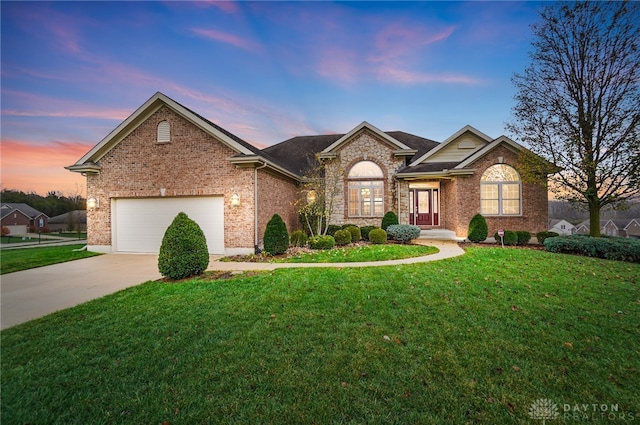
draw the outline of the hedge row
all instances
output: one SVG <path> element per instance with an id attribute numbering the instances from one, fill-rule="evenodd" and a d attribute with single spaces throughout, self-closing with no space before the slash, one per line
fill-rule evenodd
<path id="1" fill-rule="evenodd" d="M 591 237 L 587 235 L 574 235 L 570 236 L 561 236 L 546 238 L 543 244 L 548 252 L 574 254 L 605 259 L 640 263 L 640 240 L 614 237 Z"/>

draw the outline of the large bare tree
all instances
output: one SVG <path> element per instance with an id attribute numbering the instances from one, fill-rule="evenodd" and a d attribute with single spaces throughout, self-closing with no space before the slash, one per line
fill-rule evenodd
<path id="1" fill-rule="evenodd" d="M 514 74 L 513 81 L 517 90 L 513 121 L 506 127 L 536 154 L 544 158 L 555 167 L 550 179 L 550 188 L 558 198 L 588 204 L 591 236 L 600 236 L 600 209 L 606 205 L 619 206 L 640 192 L 640 3 L 628 2 L 579 2 L 555 3 L 541 9 L 539 22 L 532 26 L 533 38 L 530 64 L 522 74 Z M 536 162 L 532 154 L 522 158 L 533 176 L 543 170 L 548 163 Z"/>

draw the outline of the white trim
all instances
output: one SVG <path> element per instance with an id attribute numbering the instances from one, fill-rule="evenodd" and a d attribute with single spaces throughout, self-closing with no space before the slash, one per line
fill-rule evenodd
<path id="1" fill-rule="evenodd" d="M 507 148 L 508 147 L 517 152 L 522 150 L 525 148 L 514 141 L 505 136 L 501 136 L 493 141 L 487 146 L 484 147 L 457 165 L 454 169 L 461 169 L 472 163 L 478 159 L 484 156 L 502 144 L 507 144 Z"/>
<path id="2" fill-rule="evenodd" d="M 469 125 L 466 125 L 437 146 L 409 164 L 410 167 L 417 165 L 423 162 L 430 157 L 441 150 L 446 146 L 451 143 L 466 132 L 470 132 L 489 143 L 491 142 L 492 138 L 473 127 Z"/>
<path id="3" fill-rule="evenodd" d="M 323 150 L 320 154 L 325 154 L 329 153 L 344 143 L 357 133 L 364 129 L 368 129 L 380 137 L 388 143 L 398 148 L 398 150 L 411 150 L 411 148 L 385 133 L 379 129 L 364 120 L 362 123 L 343 136 L 335 142 Z"/>

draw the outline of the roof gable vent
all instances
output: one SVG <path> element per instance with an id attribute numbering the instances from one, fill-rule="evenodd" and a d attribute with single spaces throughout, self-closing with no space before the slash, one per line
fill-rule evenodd
<path id="1" fill-rule="evenodd" d="M 476 146 L 474 142 L 470 140 L 466 139 L 468 140 L 462 140 L 458 145 L 458 149 L 474 149 Z"/>
<path id="2" fill-rule="evenodd" d="M 170 126 L 169 122 L 165 120 L 166 121 L 162 121 L 158 124 L 157 131 L 157 143 L 166 143 L 170 142 Z"/>

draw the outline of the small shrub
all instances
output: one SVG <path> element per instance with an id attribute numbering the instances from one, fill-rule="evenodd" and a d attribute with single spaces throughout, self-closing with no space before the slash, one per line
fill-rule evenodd
<path id="1" fill-rule="evenodd" d="M 345 228 L 345 230 L 349 231 L 351 234 L 351 242 L 357 242 L 361 240 L 362 236 L 360 228 L 356 226 L 352 225 Z"/>
<path id="2" fill-rule="evenodd" d="M 404 243 L 408 242 L 419 237 L 421 231 L 419 227 L 411 225 L 401 225 L 397 224 L 388 226 L 386 231 L 389 237 L 397 241 Z"/>
<path id="3" fill-rule="evenodd" d="M 385 244 L 387 240 L 387 232 L 384 230 L 380 228 L 375 228 L 368 233 L 368 236 L 371 243 L 376 244 Z"/>
<path id="4" fill-rule="evenodd" d="M 181 279 L 202 273 L 207 267 L 209 263 L 209 255 L 205 235 L 197 223 L 189 218 L 184 212 L 180 212 L 174 219 L 165 232 L 162 241 L 159 253 L 158 262 L 159 271 L 161 275 L 174 280 Z"/>
<path id="5" fill-rule="evenodd" d="M 504 232 L 503 241 L 504 245 L 512 246 L 517 244 L 518 240 L 518 236 L 516 232 L 515 231 L 505 230 Z M 497 231 L 494 235 L 494 237 L 497 243 L 502 243 L 502 239 L 499 235 Z"/>
<path id="6" fill-rule="evenodd" d="M 361 234 L 363 239 L 368 240 L 369 240 L 369 233 L 372 229 L 373 230 L 378 228 L 375 226 L 363 226 L 361 227 L 360 228 Z"/>
<path id="7" fill-rule="evenodd" d="M 336 231 L 334 235 L 335 243 L 337 245 L 346 245 L 350 243 L 351 243 L 351 238 L 352 236 L 350 231 L 346 229 L 342 229 L 337 231 Z"/>
<path id="8" fill-rule="evenodd" d="M 341 230 L 342 229 L 341 226 L 335 225 L 331 225 L 331 224 L 327 227 L 327 231 L 326 234 L 332 236 L 334 235 L 337 230 Z"/>
<path id="9" fill-rule="evenodd" d="M 587 235 L 574 235 L 570 236 L 559 236 L 546 238 L 544 244 L 547 251 L 557 253 L 561 253 L 581 255 L 605 259 L 640 263 L 640 240 L 614 237 L 591 237 Z"/>
<path id="10" fill-rule="evenodd" d="M 516 231 L 517 239 L 517 245 L 527 245 L 529 242 L 531 238 L 531 233 L 527 231 Z"/>
<path id="11" fill-rule="evenodd" d="M 6 226 L 2 226 L 1 229 L 1 236 L 8 236 L 10 233 L 10 229 Z"/>
<path id="12" fill-rule="evenodd" d="M 382 229 L 386 231 L 389 225 L 398 225 L 399 223 L 397 215 L 392 211 L 388 211 L 384 216 L 382 220 L 381 227 Z"/>
<path id="13" fill-rule="evenodd" d="M 309 238 L 309 244 L 312 249 L 321 250 L 328 249 L 332 249 L 335 245 L 335 240 L 333 236 L 329 235 L 320 235 Z"/>
<path id="14" fill-rule="evenodd" d="M 353 224 L 346 223 L 348 224 L 343 224 L 341 227 L 341 229 L 345 230 L 346 229 L 353 226 L 357 227 L 357 225 Z"/>
<path id="15" fill-rule="evenodd" d="M 471 220 L 469 224 L 468 233 L 467 238 L 472 242 L 481 242 L 487 239 L 488 235 L 488 228 L 486 220 L 481 214 L 476 214 Z"/>
<path id="16" fill-rule="evenodd" d="M 277 255 L 285 253 L 289 246 L 289 236 L 286 225 L 282 219 L 278 214 L 274 214 L 267 224 L 264 235 L 264 251 L 270 255 Z"/>
<path id="17" fill-rule="evenodd" d="M 295 230 L 290 236 L 290 244 L 295 247 L 302 247 L 306 245 L 308 240 L 308 236 L 307 235 L 304 231 L 300 230 Z"/>
<path id="18" fill-rule="evenodd" d="M 544 242 L 547 238 L 560 236 L 559 235 L 559 234 L 555 232 L 543 231 L 544 232 L 539 232 L 535 235 L 537 239 L 539 244 L 544 245 Z"/>

